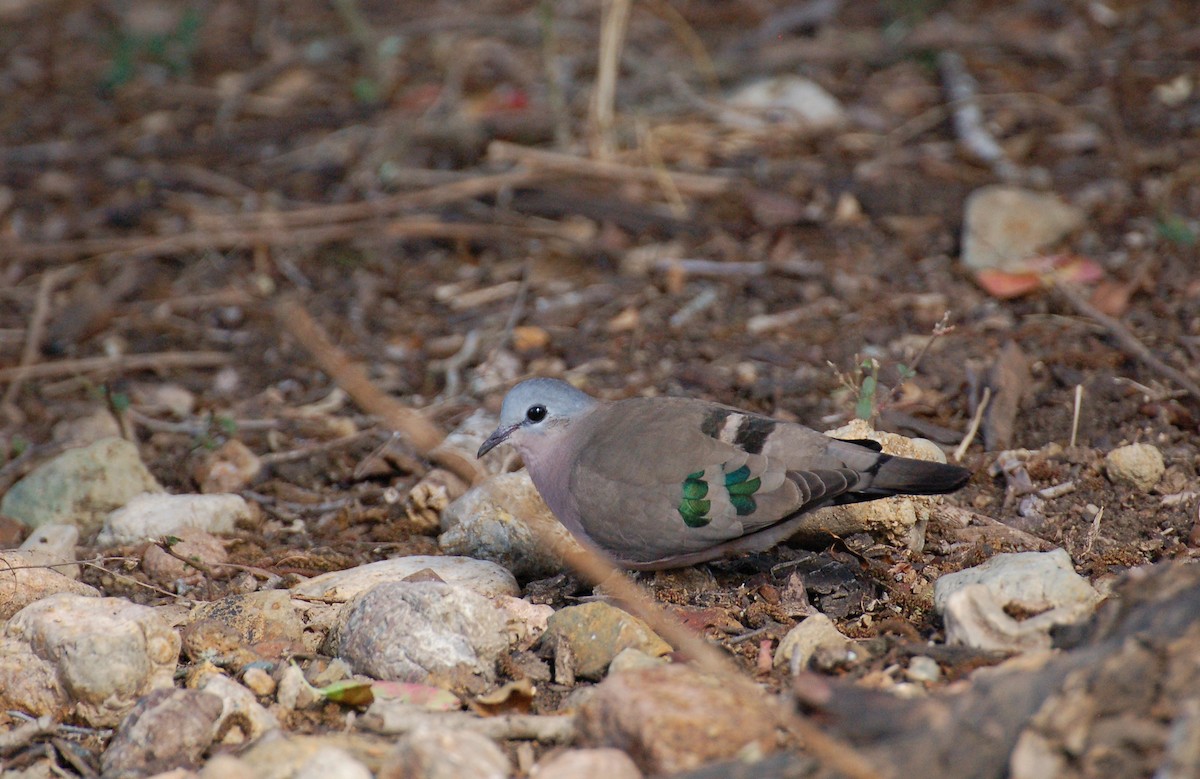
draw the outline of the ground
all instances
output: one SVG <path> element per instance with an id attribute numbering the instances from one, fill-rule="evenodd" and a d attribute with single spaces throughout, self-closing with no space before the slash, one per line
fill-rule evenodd
<path id="1" fill-rule="evenodd" d="M 238 3 L 0 3 L 0 352 L 4 386 L 0 492 L 55 450 L 56 427 L 102 408 L 122 417 L 151 471 L 170 492 L 198 492 L 204 458 L 230 438 L 277 459 L 244 493 L 262 509 L 261 521 L 234 536 L 231 562 L 294 577 L 437 548 L 431 528 L 406 516 L 404 496 L 431 468 L 421 446 L 392 439 L 370 410 L 333 398 L 339 373 L 320 363 L 280 301 L 300 306 L 376 387 L 449 431 L 480 406 L 495 412 L 506 387 L 525 375 L 564 375 L 606 399 L 649 393 L 700 396 L 829 429 L 853 418 L 874 358 L 879 386 L 865 408 L 880 428 L 932 438 L 951 452 L 970 428 L 983 386 L 1008 386 L 1009 416 L 994 412 L 961 460 L 976 474 L 949 502 L 1067 550 L 1079 571 L 1102 586 L 1135 566 L 1196 556 L 1200 399 L 1174 377 L 1200 382 L 1200 277 L 1196 275 L 1200 204 L 1200 42 L 1192 3 L 904 2 L 786 5 L 756 0 L 634 3 L 616 74 L 612 127 L 594 107 L 602 29 L 599 3 L 290 3 L 286 9 Z M 640 577 L 773 689 L 786 685 L 786 672 L 758 670 L 762 640 L 780 638 L 797 619 L 779 604 L 793 566 L 829 575 L 823 607 L 851 637 L 942 638 L 927 592 L 933 577 L 1024 546 L 1008 535 L 982 534 L 971 544 L 935 521 L 920 552 L 858 536 L 810 549 L 787 548 L 690 573 Z M 1082 210 L 1084 222 L 1044 252 L 1085 262 L 1092 273 L 1081 288 L 1068 273 L 1043 273 L 1025 294 L 1005 298 L 961 262 L 966 195 L 1003 178 L 1053 193 Z M 821 129 L 786 121 L 761 126 L 728 117 L 722 98 L 752 79 L 799 75 L 818 83 L 845 108 L 841 123 Z M 944 84 L 946 51 L 963 55 L 984 119 L 1015 175 L 964 150 Z M 1163 453 L 1167 473 L 1150 491 L 1112 483 L 1102 458 L 1128 442 L 1150 442 Z M 1001 450 L 1022 450 L 1036 490 L 1072 482 L 1075 489 L 1031 506 L 994 467 Z M 107 593 L 156 604 L 166 596 L 134 583 L 144 575 L 87 568 L 83 579 Z M 196 401 L 183 418 L 151 406 L 152 388 L 182 386 Z M 878 656 L 845 673 L 860 679 L 887 667 L 900 650 L 882 644 Z M 541 587 L 555 606 L 584 590 L 570 581 Z M 59 366 L 19 379 L 13 365 Z M 112 356 L 157 355 L 138 369 Z M 334 714 L 295 727 L 338 727 Z M 944 660 L 951 679 L 969 669 Z M 214 599 L 233 584 L 209 582 Z"/>

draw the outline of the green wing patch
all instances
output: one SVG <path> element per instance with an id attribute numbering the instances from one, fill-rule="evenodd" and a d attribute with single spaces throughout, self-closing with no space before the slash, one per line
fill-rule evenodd
<path id="1" fill-rule="evenodd" d="M 704 471 L 699 471 L 686 476 L 682 486 L 683 495 L 678 510 L 687 526 L 695 528 L 703 527 L 709 524 L 712 518 L 709 514 L 711 507 L 711 501 L 703 499 L 708 495 L 709 486 L 704 479 Z"/>

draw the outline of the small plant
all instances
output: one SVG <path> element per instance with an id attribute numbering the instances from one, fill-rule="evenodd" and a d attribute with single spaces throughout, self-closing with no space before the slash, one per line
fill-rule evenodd
<path id="1" fill-rule="evenodd" d="M 916 376 L 917 367 L 933 343 L 939 338 L 953 331 L 955 326 L 949 324 L 950 312 L 946 312 L 934 327 L 929 339 L 914 358 L 911 365 L 898 362 L 896 366 L 897 380 L 893 388 L 881 401 L 877 400 L 879 386 L 880 362 L 873 357 L 862 358 L 855 357 L 856 367 L 851 373 L 843 373 L 832 362 L 828 363 L 842 387 L 850 391 L 855 398 L 855 416 L 860 419 L 871 420 L 895 401 L 898 396 L 902 385 Z"/>

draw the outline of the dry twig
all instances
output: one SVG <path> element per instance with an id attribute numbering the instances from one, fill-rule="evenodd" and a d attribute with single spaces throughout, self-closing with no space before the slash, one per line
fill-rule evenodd
<path id="1" fill-rule="evenodd" d="M 101 373 L 130 372 L 142 370 L 162 370 L 174 368 L 194 368 L 213 367 L 226 364 L 232 359 L 231 355 L 222 352 L 203 351 L 199 352 L 169 352 L 122 355 L 73 359 L 0 369 L 0 383 L 16 380 L 54 378 L 85 373 Z"/>
<path id="2" fill-rule="evenodd" d="M 1158 357 L 1146 346 L 1123 324 L 1119 320 L 1104 313 L 1091 304 L 1078 290 L 1068 284 L 1058 284 L 1054 288 L 1077 312 L 1094 320 L 1108 330 L 1126 354 L 1162 374 L 1188 392 L 1196 401 L 1200 401 L 1200 385 L 1186 374 L 1170 365 Z"/>
<path id="3" fill-rule="evenodd" d="M 353 362 L 331 342 L 329 338 L 298 301 L 285 297 L 275 305 L 276 319 L 308 350 L 318 364 L 363 410 L 380 418 L 387 427 L 403 434 L 421 455 L 430 457 L 468 482 L 473 483 L 482 478 L 483 472 L 465 453 L 440 446 L 445 434 L 421 412 L 407 407 L 377 388 L 359 363 Z"/>
<path id="4" fill-rule="evenodd" d="M 632 613 L 644 621 L 675 648 L 691 658 L 700 669 L 730 684 L 753 687 L 758 694 L 763 694 L 751 679 L 740 673 L 728 658 L 665 611 L 648 595 L 609 562 L 596 553 L 581 547 L 565 548 L 545 534 L 539 533 L 539 541 L 556 549 L 568 565 L 593 585 L 603 584 L 605 590 L 622 603 Z M 881 773 L 850 745 L 827 734 L 780 699 L 770 698 L 776 705 L 782 722 L 814 758 L 851 779 L 877 779 Z"/>
<path id="5" fill-rule="evenodd" d="M 978 85 L 969 72 L 961 55 L 953 51 L 943 51 L 938 58 L 939 69 L 948 94 L 955 107 L 953 113 L 955 129 L 961 143 L 972 155 L 989 165 L 997 176 L 1006 181 L 1016 181 L 1020 176 L 1020 170 L 1005 154 L 1004 150 L 984 126 L 982 113 L 976 98 Z"/>
<path id="6" fill-rule="evenodd" d="M 7 406 L 16 398 L 25 378 L 29 375 L 28 371 L 37 359 L 45 333 L 50 311 L 50 298 L 55 288 L 64 276 L 75 272 L 76 268 L 68 267 L 48 272 L 41 278 L 36 295 L 34 309 L 26 333 L 26 340 L 18 368 L 18 373 L 9 385 L 0 401 L 0 406 Z"/>
<path id="7" fill-rule="evenodd" d="M 492 141 L 488 147 L 488 160 L 494 162 L 517 162 L 536 170 L 541 169 L 576 176 L 584 176 L 611 180 L 630 181 L 650 185 L 658 184 L 663 171 L 633 166 L 617 162 L 592 160 L 574 155 L 531 148 L 502 141 Z M 734 186 L 734 180 L 720 176 L 675 172 L 667 172 L 674 186 L 680 193 L 692 196 L 711 197 L 727 192 Z"/>

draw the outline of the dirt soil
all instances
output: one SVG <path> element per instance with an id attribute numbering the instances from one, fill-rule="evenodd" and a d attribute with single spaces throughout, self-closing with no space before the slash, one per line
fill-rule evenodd
<path id="1" fill-rule="evenodd" d="M 531 375 L 564 375 L 606 399 L 651 393 L 700 396 L 829 429 L 854 417 L 867 359 L 876 360 L 879 386 L 867 408 L 880 428 L 931 438 L 951 452 L 971 427 L 983 386 L 1007 385 L 1012 414 L 991 417 L 963 457 L 976 476 L 947 502 L 1012 528 L 973 535 L 935 520 L 921 552 L 862 536 L 808 549 L 789 547 L 684 573 L 639 577 L 773 690 L 787 686 L 786 670 L 760 668 L 763 641 L 780 639 L 799 618 L 785 607 L 788 576 L 802 570 L 812 601 L 852 637 L 878 639 L 870 659 L 827 673 L 870 683 L 943 630 L 930 602 L 930 581 L 999 552 L 1060 545 L 1099 587 L 1137 565 L 1195 557 L 1200 546 L 1200 402 L 1168 370 L 1200 383 L 1200 29 L 1192 2 L 907 2 L 786 5 L 757 0 L 634 3 L 617 73 L 613 125 L 593 111 L 602 28 L 599 3 L 458 2 L 258 5 L 221 0 L 181 3 L 0 2 L 0 331 L 0 492 L 60 448 L 63 431 L 99 408 L 120 418 L 156 478 L 172 492 L 198 492 L 205 457 L 231 438 L 272 459 L 264 477 L 243 491 L 263 516 L 231 541 L 232 562 L 292 579 L 402 554 L 437 552 L 436 530 L 405 513 L 407 494 L 433 464 L 337 390 L 278 303 L 295 300 L 378 388 L 449 431 L 481 405 L 493 411 L 512 382 Z M 1098 272 L 1073 294 L 1048 273 L 1027 294 L 1005 299 L 988 292 L 959 260 L 965 196 L 1001 177 L 959 143 L 938 58 L 958 51 L 977 84 L 984 125 L 1025 184 L 1039 184 L 1083 210 L 1085 223 L 1048 252 L 1087 260 Z M 721 98 L 756 78 L 800 75 L 821 85 L 845 107 L 844 123 L 827 129 L 733 121 Z M 1154 444 L 1167 463 L 1164 478 L 1149 492 L 1111 483 L 1102 464 L 1108 451 L 1131 441 Z M 85 569 L 84 582 L 142 604 L 168 601 L 134 565 L 112 559 Z M 1061 496 L 1031 499 L 993 468 L 1000 450 L 1020 450 L 1034 490 L 1073 483 Z M 150 399 L 164 385 L 186 388 L 197 403 L 180 417 Z M 587 591 L 570 580 L 531 585 L 557 606 Z M 345 719 L 332 710 L 288 725 L 297 730 L 340 729 Z M 190 598 L 221 598 L 246 582 L 207 580 Z M 940 658 L 951 682 L 987 659 Z M 1015 363 L 998 362 L 1007 343 L 1018 345 Z M 43 371 L 18 378 L 13 366 L 33 363 Z M 154 355 L 140 365 L 118 355 Z"/>

